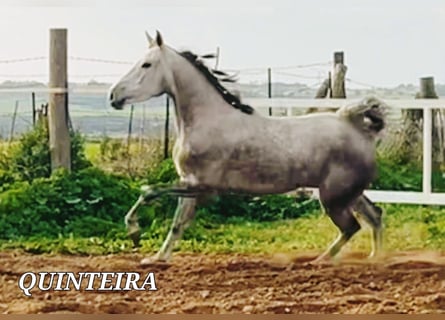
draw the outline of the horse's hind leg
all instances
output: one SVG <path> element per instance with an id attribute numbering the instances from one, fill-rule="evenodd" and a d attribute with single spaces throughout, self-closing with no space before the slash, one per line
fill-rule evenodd
<path id="1" fill-rule="evenodd" d="M 373 239 L 372 240 L 372 249 L 370 257 L 378 256 L 381 251 L 383 239 L 382 216 L 382 209 L 376 205 L 364 195 L 362 194 L 357 200 L 354 206 L 354 210 L 371 226 L 372 230 Z"/>
<path id="2" fill-rule="evenodd" d="M 319 195 L 320 201 L 330 218 L 340 231 L 340 235 L 322 255 L 319 259 L 329 258 L 333 258 L 361 227 L 353 213 L 352 207 L 355 203 L 357 199 L 363 192 L 367 180 L 362 175 L 358 175 L 357 169 L 353 167 L 332 163 L 329 168 L 329 172 L 324 181 L 319 185 Z"/>
<path id="3" fill-rule="evenodd" d="M 360 230 L 360 225 L 357 220 L 354 216 L 352 210 L 349 208 L 332 208 L 325 206 L 326 211 L 329 216 L 334 223 L 340 230 L 340 234 L 333 242 L 323 254 L 315 260 L 318 261 L 329 259 L 334 257 L 356 232 Z"/>
<path id="4" fill-rule="evenodd" d="M 196 198 L 189 198 L 181 197 L 178 199 L 178 203 L 170 230 L 161 248 L 154 258 L 143 259 L 141 264 L 146 265 L 158 261 L 168 261 L 172 253 L 174 246 L 175 242 L 181 238 L 186 228 L 188 227 L 195 215 L 196 203 L 197 202 Z"/>

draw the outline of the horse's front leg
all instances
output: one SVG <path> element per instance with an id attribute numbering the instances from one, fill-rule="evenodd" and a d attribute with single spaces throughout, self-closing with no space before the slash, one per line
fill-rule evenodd
<path id="1" fill-rule="evenodd" d="M 140 229 L 138 221 L 137 209 L 143 204 L 147 203 L 153 200 L 166 193 L 171 195 L 188 196 L 193 196 L 194 192 L 186 187 L 174 185 L 155 185 L 153 186 L 143 186 L 141 189 L 141 195 L 132 207 L 128 212 L 125 217 L 125 222 L 127 229 L 128 234 L 131 239 L 136 247 L 139 246 L 140 236 Z"/>
<path id="2" fill-rule="evenodd" d="M 147 265 L 159 261 L 168 261 L 170 258 L 176 241 L 181 238 L 186 228 L 189 226 L 195 215 L 197 198 L 188 198 L 180 197 L 178 200 L 178 204 L 175 213 L 173 221 L 167 237 L 158 253 L 152 258 L 147 258 L 142 260 L 141 263 L 143 265 Z"/>
<path id="3" fill-rule="evenodd" d="M 144 203 L 144 196 L 142 195 L 141 194 L 136 202 L 128 212 L 125 217 L 125 222 L 128 236 L 130 237 L 133 242 L 134 246 L 137 247 L 139 246 L 140 234 L 140 229 L 138 221 L 137 211 L 138 207 Z"/>

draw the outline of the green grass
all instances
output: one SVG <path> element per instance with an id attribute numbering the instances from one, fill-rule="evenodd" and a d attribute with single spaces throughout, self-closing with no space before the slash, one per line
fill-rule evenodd
<path id="1" fill-rule="evenodd" d="M 100 143 L 96 142 L 89 142 L 89 141 L 85 143 L 85 155 L 87 159 L 94 163 L 97 163 L 100 159 Z"/>
<path id="2" fill-rule="evenodd" d="M 232 217 L 222 224 L 217 223 L 208 217 L 198 216 L 194 223 L 186 232 L 182 240 L 175 250 L 182 252 L 209 253 L 250 253 L 259 254 L 282 253 L 297 253 L 324 250 L 337 234 L 337 229 L 325 214 L 314 213 L 297 219 L 269 222 L 248 222 L 239 217 Z M 387 251 L 425 250 L 445 250 L 445 208 L 401 205 L 384 205 L 386 212 L 384 220 L 385 224 L 384 246 Z M 114 238 L 87 238 L 61 237 L 56 239 L 32 238 L 12 241 L 4 240 L 0 242 L 0 250 L 19 249 L 34 253 L 94 254 L 106 254 L 132 251 L 132 245 L 123 228 L 116 232 Z M 144 226 L 140 251 L 145 253 L 149 253 L 157 251 L 165 238 L 169 224 L 154 220 L 151 226 Z M 354 251 L 369 252 L 371 235 L 370 229 L 364 228 L 355 236 L 347 246 L 344 251 Z"/>
<path id="3" fill-rule="evenodd" d="M 253 253 L 268 253 L 279 252 L 286 253 L 316 251 L 324 250 L 337 235 L 337 229 L 325 214 L 316 213 L 312 215 L 303 217 L 298 219 L 263 223 L 251 223 L 247 222 L 221 225 L 210 231 L 200 230 L 205 241 L 196 240 L 192 237 L 187 237 L 179 246 L 181 251 L 204 252 L 230 252 Z M 384 218 L 385 228 L 384 238 L 385 248 L 390 251 L 417 250 L 445 250 L 445 208 L 431 207 L 393 205 L 383 205 L 387 213 Z M 346 250 L 359 251 L 370 251 L 371 231 L 367 226 L 355 235 L 347 246 Z"/>

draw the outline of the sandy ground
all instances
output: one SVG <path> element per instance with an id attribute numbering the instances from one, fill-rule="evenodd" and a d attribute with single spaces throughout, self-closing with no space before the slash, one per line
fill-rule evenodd
<path id="1" fill-rule="evenodd" d="M 310 254 L 295 256 L 279 254 L 269 256 L 229 255 L 175 254 L 170 265 L 159 265 L 142 268 L 139 264 L 141 254 L 131 254 L 85 257 L 62 255 L 34 255 L 15 252 L 2 252 L 0 256 L 0 313 L 349 313 L 353 314 L 380 313 L 445 313 L 445 254 L 426 252 L 409 252 L 393 254 L 378 262 L 370 262 L 358 254 L 345 255 L 340 262 L 335 264 L 312 265 L 307 262 L 315 256 Z M 48 291 L 32 290 L 32 297 L 26 297 L 18 286 L 18 280 L 23 272 L 65 271 L 78 272 L 139 272 L 144 279 L 149 271 L 155 274 L 158 291 L 108 291 L 104 292 L 90 291 Z"/>

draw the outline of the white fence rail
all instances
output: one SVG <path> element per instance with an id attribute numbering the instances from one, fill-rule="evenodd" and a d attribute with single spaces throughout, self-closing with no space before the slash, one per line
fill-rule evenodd
<path id="1" fill-rule="evenodd" d="M 424 117 L 423 126 L 423 175 L 422 192 L 388 191 L 367 190 L 365 193 L 374 202 L 392 203 L 421 204 L 436 205 L 445 205 L 445 193 L 432 193 L 432 109 L 438 109 L 445 108 L 445 99 L 414 99 L 410 100 L 400 99 L 382 99 L 390 108 L 401 109 L 422 109 Z M 292 108 L 299 109 L 305 109 L 311 107 L 322 107 L 333 108 L 351 104 L 359 101 L 362 99 L 282 99 L 278 98 L 270 99 L 255 99 L 245 99 L 244 102 L 248 103 L 255 107 L 259 108 L 278 107 L 287 109 L 287 115 L 292 115 Z M 318 191 L 314 189 L 314 193 L 317 195 Z"/>

